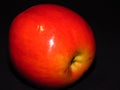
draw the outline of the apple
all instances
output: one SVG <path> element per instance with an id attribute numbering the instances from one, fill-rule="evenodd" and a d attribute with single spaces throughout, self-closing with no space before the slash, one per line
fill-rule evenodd
<path id="1" fill-rule="evenodd" d="M 35 84 L 35 85 L 47 87 L 65 87 L 75 82 L 84 75 L 84 74 L 89 68 L 92 63 L 95 56 L 95 46 L 96 46 L 95 42 L 94 35 L 91 28 L 88 24 L 80 15 L 69 9 L 63 6 L 52 4 L 39 4 L 31 7 L 22 12 L 18 15 L 15 18 L 11 24 L 10 28 L 9 37 L 9 47 L 10 51 L 11 61 L 13 65 L 19 73 L 29 81 Z"/>

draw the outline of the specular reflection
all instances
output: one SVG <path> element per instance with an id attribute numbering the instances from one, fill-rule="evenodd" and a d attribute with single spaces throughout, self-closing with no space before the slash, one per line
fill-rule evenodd
<path id="1" fill-rule="evenodd" d="M 49 50 L 50 52 L 53 47 L 54 45 L 54 36 L 52 36 L 49 41 Z"/>
<path id="2" fill-rule="evenodd" d="M 40 30 L 38 31 L 43 32 L 44 30 L 44 29 L 43 25 L 37 25 L 37 30 Z"/>

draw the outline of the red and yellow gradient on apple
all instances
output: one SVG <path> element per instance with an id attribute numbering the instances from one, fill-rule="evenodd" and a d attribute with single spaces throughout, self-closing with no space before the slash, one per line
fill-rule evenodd
<path id="1" fill-rule="evenodd" d="M 62 6 L 51 4 L 39 4 L 41 5 L 36 5 L 29 8 L 18 15 L 13 21 L 10 28 L 9 39 L 9 46 L 12 62 L 17 71 L 28 80 L 38 85 L 49 87 L 62 87 L 67 86 L 73 83 L 77 80 L 85 73 L 92 63 L 95 55 L 95 42 L 93 33 L 90 27 L 83 18 L 74 12 Z"/>

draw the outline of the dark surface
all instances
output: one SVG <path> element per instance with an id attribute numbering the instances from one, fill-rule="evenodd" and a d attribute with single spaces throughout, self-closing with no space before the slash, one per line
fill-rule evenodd
<path id="1" fill-rule="evenodd" d="M 83 1 L 77 0 L 45 0 L 14 0 L 16 1 L 11 0 L 7 1 L 0 1 L 0 29 L 0 90 L 40 90 L 29 84 L 28 84 L 21 78 L 16 74 L 14 72 L 9 63 L 10 59 L 8 49 L 9 51 L 8 44 L 8 37 L 10 24 L 15 16 L 32 5 L 46 3 L 55 3 L 69 8 L 73 10 L 82 16 L 89 23 L 92 28 L 95 35 L 97 49 L 96 51 L 96 55 L 95 60 L 92 66 L 89 70 L 83 77 L 83 78 L 79 80 L 75 83 L 66 89 L 67 90 L 120 90 L 120 39 L 120 24 L 119 20 L 120 15 L 119 13 L 120 11 L 118 2 L 107 1 L 103 0 L 94 0 L 96 1 L 90 0 L 81 0 Z"/>

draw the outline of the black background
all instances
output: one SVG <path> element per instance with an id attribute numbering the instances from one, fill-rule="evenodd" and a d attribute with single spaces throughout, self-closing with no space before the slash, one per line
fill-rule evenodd
<path id="1" fill-rule="evenodd" d="M 14 17 L 24 10 L 33 5 L 45 3 L 54 3 L 60 5 L 62 5 L 71 9 L 82 16 L 89 24 L 92 28 L 95 36 L 96 44 L 96 55 L 95 60 L 93 64 L 86 74 L 85 74 L 83 78 L 79 80 L 74 84 L 67 88 L 65 89 L 68 90 L 120 90 L 120 39 L 120 24 L 119 20 L 120 15 L 119 2 L 114 1 L 98 0 L 47 0 L 14 0 L 16 1 L 11 0 L 7 1 L 8 0 L 2 1 L 4 0 L 0 1 L 0 90 L 39 90 L 39 89 L 26 83 L 21 79 L 16 76 L 9 64 L 10 59 L 8 50 L 9 50 L 8 46 L 8 42 L 9 36 L 8 38 L 9 32 L 9 28 L 12 21 Z"/>

